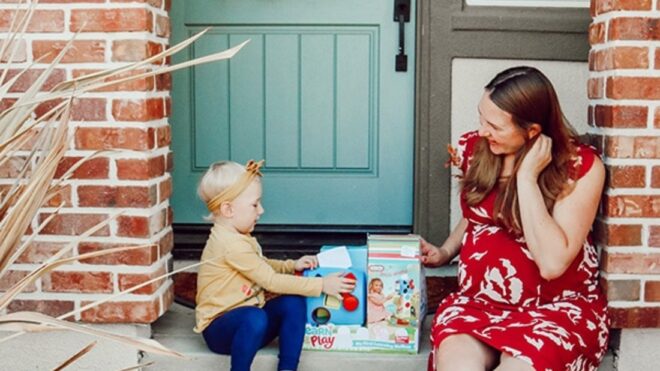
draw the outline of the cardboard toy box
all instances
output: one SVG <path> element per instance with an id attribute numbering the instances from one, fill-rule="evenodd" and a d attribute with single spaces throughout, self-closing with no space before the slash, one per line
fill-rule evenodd
<path id="1" fill-rule="evenodd" d="M 350 269 L 330 268 L 318 269 L 304 272 L 306 276 L 322 276 L 333 272 L 340 271 L 353 274 L 357 281 L 356 289 L 349 295 L 345 295 L 342 301 L 322 295 L 317 298 L 308 298 L 307 303 L 308 320 L 303 347 L 308 350 L 407 353 L 418 353 L 421 328 L 426 311 L 426 293 L 424 272 L 420 259 L 420 248 L 419 235 L 368 235 L 368 246 L 357 246 L 347 247 L 352 263 Z M 336 246 L 324 246 L 322 250 L 336 248 Z"/>

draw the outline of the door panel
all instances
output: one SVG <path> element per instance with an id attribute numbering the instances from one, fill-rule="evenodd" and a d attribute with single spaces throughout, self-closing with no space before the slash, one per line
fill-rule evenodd
<path id="1" fill-rule="evenodd" d="M 392 19 L 393 1 L 267 1 L 250 0 L 196 1 L 174 1 L 172 11 L 173 43 L 210 25 L 215 27 L 193 46 L 188 57 L 197 57 L 235 45 L 247 39 L 251 40 L 232 60 L 199 67 L 174 76 L 172 129 L 175 158 L 173 205 L 176 223 L 201 223 L 206 208 L 195 197 L 194 189 L 199 178 L 211 163 L 225 158 L 242 163 L 250 159 L 265 159 L 263 204 L 266 210 L 259 224 L 330 225 L 412 225 L 414 61 L 413 48 L 409 46 L 408 72 L 394 72 L 394 57 L 398 43 L 398 26 Z M 407 25 L 406 45 L 414 45 L 414 21 Z"/>

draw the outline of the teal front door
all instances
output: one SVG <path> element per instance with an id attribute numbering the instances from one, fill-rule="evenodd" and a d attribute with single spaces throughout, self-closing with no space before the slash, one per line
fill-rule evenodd
<path id="1" fill-rule="evenodd" d="M 242 163 L 250 159 L 265 159 L 263 204 L 266 211 L 258 223 L 274 225 L 381 226 L 412 226 L 413 193 L 414 83 L 415 8 L 412 0 L 411 21 L 405 24 L 405 51 L 408 55 L 407 72 L 395 72 L 395 58 L 399 45 L 399 25 L 393 19 L 394 0 L 174 0 L 171 12 L 173 44 L 209 26 L 214 28 L 174 61 L 180 61 L 222 50 L 250 39 L 249 43 L 232 59 L 176 73 L 174 77 L 172 126 L 174 159 L 174 189 L 172 200 L 176 223 L 203 223 L 206 210 L 194 193 L 198 180 L 212 162 L 227 159 Z"/>

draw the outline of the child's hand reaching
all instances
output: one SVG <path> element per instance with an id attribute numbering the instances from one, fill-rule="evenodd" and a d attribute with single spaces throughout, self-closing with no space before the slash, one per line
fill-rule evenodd
<path id="1" fill-rule="evenodd" d="M 340 300 L 342 299 L 340 293 L 347 293 L 352 292 L 355 287 L 356 281 L 352 279 L 342 276 L 342 272 L 336 272 L 323 277 L 323 286 L 322 290 L 325 294 L 336 297 Z"/>
<path id="2" fill-rule="evenodd" d="M 306 269 L 313 269 L 317 267 L 318 265 L 318 260 L 316 256 L 308 255 L 302 257 L 295 261 L 294 269 L 297 271 L 302 271 Z"/>

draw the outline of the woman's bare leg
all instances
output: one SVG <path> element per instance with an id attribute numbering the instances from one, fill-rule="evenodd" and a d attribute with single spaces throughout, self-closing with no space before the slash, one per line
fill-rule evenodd
<path id="1" fill-rule="evenodd" d="M 467 334 L 452 335 L 443 340 L 435 353 L 435 362 L 437 371 L 476 371 L 491 370 L 495 365 L 498 358 L 498 352 L 482 342 Z"/>
<path id="2" fill-rule="evenodd" d="M 524 361 L 517 359 L 510 355 L 505 353 L 501 353 L 499 366 L 494 371 L 534 371 L 534 368 L 528 363 Z"/>

